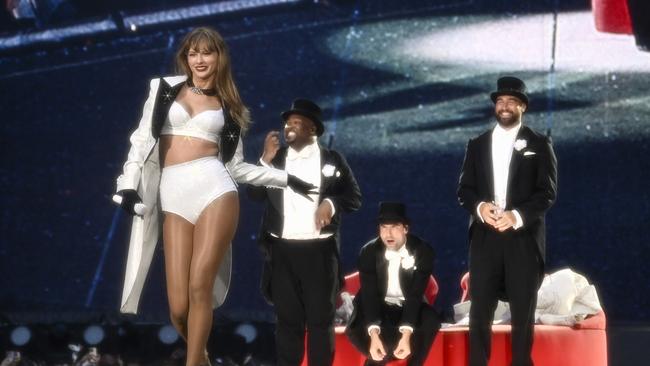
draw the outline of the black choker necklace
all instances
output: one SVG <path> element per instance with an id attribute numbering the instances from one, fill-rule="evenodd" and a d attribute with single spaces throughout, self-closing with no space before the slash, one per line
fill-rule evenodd
<path id="1" fill-rule="evenodd" d="M 190 90 L 194 93 L 200 95 L 211 96 L 215 96 L 218 94 L 217 93 L 216 89 L 212 88 L 208 89 L 202 89 L 194 85 L 190 77 L 186 82 Z"/>

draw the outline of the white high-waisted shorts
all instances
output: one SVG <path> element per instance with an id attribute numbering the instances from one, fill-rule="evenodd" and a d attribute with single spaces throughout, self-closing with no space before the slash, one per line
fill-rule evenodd
<path id="1" fill-rule="evenodd" d="M 160 183 L 160 199 L 162 211 L 176 214 L 184 218 L 192 224 L 196 223 L 202 211 L 214 200 L 224 194 L 231 191 L 237 191 L 236 185 L 221 161 L 216 157 L 207 157 L 165 167 L 162 171 Z"/>

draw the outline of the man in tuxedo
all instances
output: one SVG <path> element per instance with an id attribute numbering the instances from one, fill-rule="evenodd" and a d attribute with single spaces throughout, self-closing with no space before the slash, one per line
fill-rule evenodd
<path id="1" fill-rule="evenodd" d="M 549 138 L 522 124 L 522 116 L 529 106 L 524 81 L 507 75 L 497 81 L 497 91 L 490 94 L 495 106 L 496 127 L 468 142 L 458 188 L 458 198 L 460 205 L 470 213 L 469 238 L 470 243 L 469 258 L 471 307 L 470 312 L 470 366 L 487 365 L 490 356 L 491 342 L 491 326 L 498 299 L 509 301 L 512 320 L 512 365 L 519 366 L 533 365 L 531 356 L 537 291 L 543 277 L 545 250 L 545 213 L 555 203 L 557 188 L 557 161 Z"/>
<path id="2" fill-rule="evenodd" d="M 274 305 L 277 318 L 276 341 L 277 365 L 300 365 L 304 352 L 305 326 L 308 332 L 307 349 L 309 366 L 332 365 L 334 349 L 334 321 L 336 298 L 342 279 L 339 266 L 338 238 L 342 212 L 356 211 L 361 206 L 361 193 L 353 174 L 344 157 L 337 152 L 320 146 L 317 139 L 324 131 L 320 108 L 312 101 L 305 99 L 296 99 L 290 109 L 281 114 L 284 124 L 284 137 L 289 147 L 280 147 L 279 132 L 273 131 L 266 136 L 261 164 L 282 169 L 315 186 L 317 190 L 307 195 L 297 193 L 290 188 L 282 189 L 249 186 L 249 197 L 266 202 L 260 237 L 260 246 L 265 256 L 261 287 L 266 299 Z"/>
<path id="3" fill-rule="evenodd" d="M 361 287 L 354 300 L 354 309 L 346 333 L 357 349 L 368 357 L 365 365 L 382 365 L 393 359 L 408 359 L 407 364 L 411 366 L 423 365 L 431 347 L 436 334 L 440 327 L 440 318 L 437 313 L 424 299 L 424 293 L 433 271 L 434 251 L 428 244 L 418 237 L 409 233 L 409 222 L 404 204 L 397 202 L 381 202 L 379 209 L 379 237 L 373 239 L 362 247 L 358 261 Z"/>
<path id="4" fill-rule="evenodd" d="M 627 0 L 628 8 L 637 46 L 641 50 L 646 51 L 650 51 L 650 23 L 647 19 L 647 15 L 650 14 L 650 2 L 643 0 Z"/>

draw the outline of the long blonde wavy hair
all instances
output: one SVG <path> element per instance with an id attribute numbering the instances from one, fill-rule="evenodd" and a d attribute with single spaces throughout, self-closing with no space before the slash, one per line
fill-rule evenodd
<path id="1" fill-rule="evenodd" d="M 244 105 L 234 81 L 232 74 L 230 57 L 227 46 L 222 36 L 214 29 L 207 27 L 200 27 L 193 30 L 185 36 L 176 54 L 176 64 L 177 72 L 187 75 L 188 79 L 192 79 L 192 73 L 187 60 L 187 56 L 190 48 L 198 51 L 204 50 L 217 53 L 217 71 L 213 86 L 216 90 L 222 102 L 228 109 L 233 118 L 241 128 L 243 133 L 247 130 L 251 122 L 249 109 Z"/>

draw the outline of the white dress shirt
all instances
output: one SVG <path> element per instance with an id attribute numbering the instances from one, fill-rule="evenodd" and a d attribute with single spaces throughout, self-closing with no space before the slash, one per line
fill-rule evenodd
<path id="1" fill-rule="evenodd" d="M 318 207 L 319 196 L 319 192 L 321 184 L 321 158 L 320 149 L 316 140 L 299 151 L 289 147 L 287 149 L 287 153 L 285 167 L 286 172 L 297 177 L 302 180 L 315 186 L 314 193 L 308 196 L 313 200 L 309 200 L 304 196 L 296 192 L 291 187 L 286 187 L 283 195 L 284 219 L 284 224 L 281 236 L 284 239 L 295 240 L 307 240 L 331 237 L 332 233 L 321 234 L 316 228 L 315 217 L 315 213 Z M 331 206 L 333 216 L 335 212 L 334 206 L 330 199 L 325 199 Z M 262 165 L 269 166 L 261 160 Z"/>
<path id="2" fill-rule="evenodd" d="M 521 127 L 521 121 L 517 125 L 507 130 L 502 127 L 497 123 L 492 133 L 492 145 L 491 150 L 493 170 L 494 203 L 497 205 L 505 205 L 507 198 L 509 171 L 510 164 L 514 148 L 514 144 L 518 133 Z M 519 213 L 515 210 L 513 210 L 516 219 L 516 223 L 512 228 L 516 230 L 523 226 L 523 222 Z M 483 222 L 483 218 L 480 214 L 481 203 L 477 207 L 477 214 Z"/>
<path id="3" fill-rule="evenodd" d="M 399 271 L 403 260 L 409 256 L 409 253 L 404 244 L 399 250 L 395 251 L 386 249 L 385 253 L 385 257 L 388 262 L 387 273 L 388 282 L 386 294 L 384 301 L 388 304 L 402 306 L 405 299 L 400 285 L 399 276 Z M 413 328 L 406 325 L 399 326 L 399 331 L 409 330 L 413 333 Z M 376 329 L 380 331 L 380 327 L 377 325 L 371 325 L 367 328 L 370 335 L 371 330 Z"/>
<path id="4" fill-rule="evenodd" d="M 389 304 L 401 306 L 405 299 L 399 281 L 399 269 L 403 259 L 409 255 L 404 244 L 399 250 L 395 251 L 387 249 L 385 253 L 385 257 L 388 261 L 387 273 L 388 282 L 386 295 L 384 301 Z"/>

